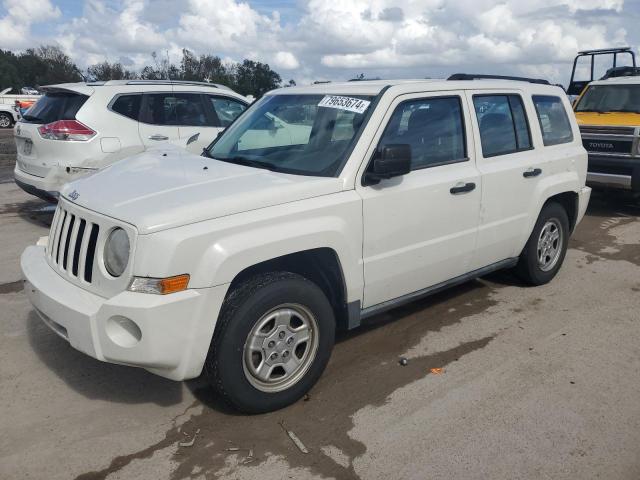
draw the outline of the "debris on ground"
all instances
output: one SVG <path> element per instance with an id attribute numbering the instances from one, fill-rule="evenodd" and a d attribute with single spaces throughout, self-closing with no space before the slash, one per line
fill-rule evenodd
<path id="1" fill-rule="evenodd" d="M 309 454 L 309 451 L 304 444 L 293 431 L 289 430 L 285 427 L 283 422 L 279 422 L 279 424 L 283 430 L 289 437 L 300 451 L 305 454 Z"/>
<path id="2" fill-rule="evenodd" d="M 430 373 L 435 374 L 440 374 L 444 373 L 444 369 L 442 368 L 431 368 L 430 371 Z"/>
<path id="3" fill-rule="evenodd" d="M 238 447 L 229 447 L 225 449 L 225 451 L 234 452 L 242 450 Z"/>
<path id="4" fill-rule="evenodd" d="M 408 362 L 407 358 L 401 356 L 398 363 L 402 366 L 406 366 L 408 363 Z"/>
<path id="5" fill-rule="evenodd" d="M 192 438 L 190 441 L 182 442 L 178 443 L 179 447 L 192 447 L 195 443 L 196 438 L 200 431 L 200 429 L 197 429 Z M 187 434 L 183 432 L 185 435 Z"/>
<path id="6" fill-rule="evenodd" d="M 303 401 L 307 402 L 308 401 L 310 400 L 310 396 L 309 394 L 305 394 L 305 397 L 304 395 Z"/>

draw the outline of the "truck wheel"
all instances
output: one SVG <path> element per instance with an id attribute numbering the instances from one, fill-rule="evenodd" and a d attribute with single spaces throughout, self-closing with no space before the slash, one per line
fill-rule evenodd
<path id="1" fill-rule="evenodd" d="M 525 281 L 533 285 L 544 285 L 553 279 L 562 265 L 567 249 L 569 234 L 569 223 L 566 211 L 559 203 L 549 203 L 543 207 L 529 239 L 522 252 L 516 268 L 517 274 Z"/>
<path id="2" fill-rule="evenodd" d="M 0 128 L 10 128 L 13 122 L 13 118 L 10 115 L 6 113 L 0 112 Z"/>
<path id="3" fill-rule="evenodd" d="M 224 302 L 204 367 L 204 375 L 221 396 L 234 408 L 245 413 L 261 413 L 280 409 L 298 400 L 313 386 L 325 368 L 333 347 L 335 336 L 335 320 L 333 310 L 323 291 L 314 283 L 299 275 L 287 272 L 275 272 L 255 276 L 235 287 Z"/>

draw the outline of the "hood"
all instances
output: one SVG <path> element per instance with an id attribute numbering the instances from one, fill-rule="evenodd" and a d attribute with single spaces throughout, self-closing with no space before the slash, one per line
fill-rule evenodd
<path id="1" fill-rule="evenodd" d="M 579 125 L 610 126 L 636 126 L 640 125 L 640 114 L 625 112 L 597 113 L 598 112 L 574 112 Z"/>
<path id="2" fill-rule="evenodd" d="M 88 209 L 126 222 L 136 226 L 140 235 L 197 222 L 338 192 L 342 190 L 342 181 L 337 178 L 315 177 L 286 174 L 228 163 L 192 154 L 169 143 L 136 156 L 128 158 L 94 174 L 67 184 L 61 193 L 67 200 Z"/>

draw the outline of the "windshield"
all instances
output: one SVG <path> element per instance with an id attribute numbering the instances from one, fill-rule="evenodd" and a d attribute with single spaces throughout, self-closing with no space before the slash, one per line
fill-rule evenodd
<path id="1" fill-rule="evenodd" d="M 267 95 L 254 105 L 244 114 L 215 142 L 203 154 L 219 160 L 287 173 L 318 176 L 336 176 L 341 168 L 346 155 L 361 128 L 372 98 L 368 96 L 300 95 Z"/>
<path id="2" fill-rule="evenodd" d="M 589 87 L 580 100 L 575 111 L 582 112 L 627 112 L 640 113 L 640 84 L 635 85 L 629 84 L 627 85 L 594 85 Z"/>

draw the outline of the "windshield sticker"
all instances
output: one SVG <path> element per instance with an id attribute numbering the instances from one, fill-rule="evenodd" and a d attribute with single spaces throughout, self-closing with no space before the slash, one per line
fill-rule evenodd
<path id="1" fill-rule="evenodd" d="M 370 101 L 350 97 L 327 95 L 318 104 L 319 107 L 324 107 L 350 111 L 359 114 L 364 113 L 370 104 Z"/>

